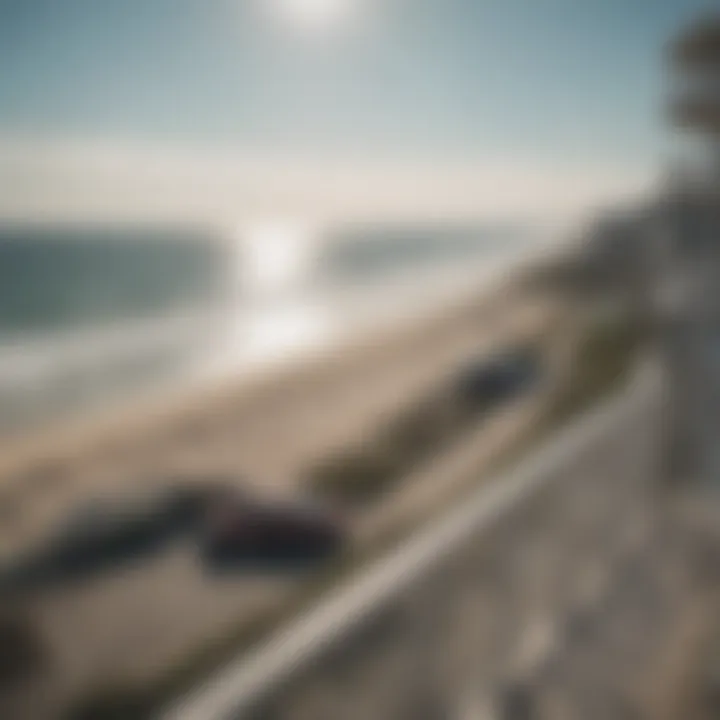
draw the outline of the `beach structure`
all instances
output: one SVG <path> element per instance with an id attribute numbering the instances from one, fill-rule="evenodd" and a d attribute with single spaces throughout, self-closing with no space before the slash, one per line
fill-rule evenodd
<path id="1" fill-rule="evenodd" d="M 693 477 L 708 480 L 716 476 L 720 463 L 715 435 L 720 417 L 720 376 L 717 359 L 720 352 L 720 190 L 718 142 L 720 138 L 720 15 L 703 18 L 680 35 L 670 47 L 669 56 L 672 78 L 671 121 L 681 132 L 682 143 L 688 142 L 684 169 L 674 174 L 660 203 L 654 230 L 652 260 L 656 262 L 655 289 L 661 327 L 661 347 L 668 376 L 667 391 L 669 450 L 666 469 L 673 480 L 680 481 Z"/>

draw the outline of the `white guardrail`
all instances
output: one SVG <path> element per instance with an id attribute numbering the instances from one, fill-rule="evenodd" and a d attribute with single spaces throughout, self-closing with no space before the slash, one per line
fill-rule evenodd
<path id="1" fill-rule="evenodd" d="M 423 529 L 389 554 L 351 579 L 303 617 L 282 628 L 254 653 L 228 666 L 195 691 L 180 699 L 162 714 L 163 720 L 227 720 L 246 717 L 259 700 L 266 698 L 330 649 L 336 647 L 365 621 L 402 594 L 413 583 L 431 572 L 441 562 L 463 547 L 464 543 L 488 530 L 510 513 L 512 509 L 552 482 L 567 463 L 610 432 L 636 423 L 659 389 L 659 374 L 653 365 L 645 362 L 629 387 L 561 432 L 507 475 L 484 485 L 476 495 L 448 512 L 431 526 Z"/>

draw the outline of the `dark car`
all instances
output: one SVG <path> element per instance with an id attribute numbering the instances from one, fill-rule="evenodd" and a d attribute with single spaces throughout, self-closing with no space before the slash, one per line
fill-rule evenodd
<path id="1" fill-rule="evenodd" d="M 455 388 L 456 401 L 471 410 L 479 410 L 490 409 L 496 405 L 510 399 L 534 384 L 540 373 L 540 362 L 537 354 L 533 349 L 524 347 L 509 350 L 473 361 L 460 372 Z"/>
<path id="2" fill-rule="evenodd" d="M 340 549 L 347 535 L 347 528 L 343 519 L 335 512 L 318 504 L 286 500 L 274 501 L 243 496 L 232 499 L 227 498 L 208 514 L 204 531 L 201 536 L 200 549 L 203 560 L 208 568 L 218 570 L 237 568 L 282 569 L 321 561 L 330 557 Z"/>
<path id="3" fill-rule="evenodd" d="M 135 563 L 160 551 L 174 540 L 197 530 L 213 498 L 226 490 L 216 483 L 171 483 L 146 493 L 104 499 L 87 503 L 70 514 L 37 545 L 15 561 L 0 574 L 3 588 L 19 590 L 36 589 L 55 583 L 67 582 L 113 570 L 131 563 Z"/>

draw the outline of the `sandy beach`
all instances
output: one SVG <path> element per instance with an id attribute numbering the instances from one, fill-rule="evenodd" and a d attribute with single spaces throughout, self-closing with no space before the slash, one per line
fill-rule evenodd
<path id="1" fill-rule="evenodd" d="M 311 464 L 350 444 L 360 443 L 383 421 L 434 388 L 471 357 L 516 338 L 538 335 L 554 315 L 552 306 L 505 280 L 422 320 L 397 328 L 375 333 L 244 386 L 213 389 L 200 398 L 183 398 L 173 407 L 133 416 L 109 429 L 99 428 L 73 446 L 70 436 L 55 441 L 68 465 L 54 482 L 45 477 L 37 489 L 24 487 L 23 513 L 3 526 L 7 547 L 22 547 L 82 498 L 162 481 L 179 472 L 228 473 L 267 492 L 284 493 L 299 491 L 304 470 Z M 253 579 L 207 580 L 188 547 L 181 547 L 169 554 L 105 580 L 56 591 L 32 603 L 53 655 L 52 671 L 33 692 L 30 707 L 21 702 L 27 717 L 45 717 L 46 710 L 91 687 L 135 677 L 151 677 L 201 643 L 223 635 L 227 628 L 279 601 L 289 579 Z M 22 479 L 22 459 L 32 478 L 32 452 L 6 466 L 5 489 Z"/>
<path id="2" fill-rule="evenodd" d="M 208 476 L 228 473 L 264 490 L 284 492 L 297 485 L 300 469 L 351 442 L 361 442 L 364 435 L 424 392 L 466 358 L 498 344 L 497 332 L 507 333 L 509 325 L 535 324 L 549 309 L 520 298 L 512 281 L 504 277 L 474 292 L 466 292 L 433 312 L 404 323 L 373 329 L 329 349 L 317 351 L 290 365 L 269 368 L 236 380 L 223 380 L 178 396 L 157 398 L 106 417 L 94 417 L 0 447 L 0 511 L 4 517 L 0 545 L 8 551 L 29 542 L 82 498 L 133 486 L 140 487 L 186 473 Z"/>

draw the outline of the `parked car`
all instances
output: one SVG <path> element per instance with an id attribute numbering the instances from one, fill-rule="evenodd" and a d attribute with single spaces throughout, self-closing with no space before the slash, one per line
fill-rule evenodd
<path id="1" fill-rule="evenodd" d="M 200 547 L 201 557 L 210 570 L 221 570 L 249 568 L 262 569 L 281 569 L 323 561 L 340 550 L 348 534 L 347 523 L 336 512 L 318 504 L 302 501 L 257 499 L 245 495 L 224 499 L 207 515 L 205 528 L 201 535 Z"/>
<path id="2" fill-rule="evenodd" d="M 533 385 L 540 374 L 540 360 L 536 351 L 528 347 L 519 347 L 503 351 L 492 356 L 474 360 L 461 370 L 455 388 L 455 395 L 458 402 L 470 410 L 480 410 L 489 409 L 500 403 L 510 399 Z"/>

